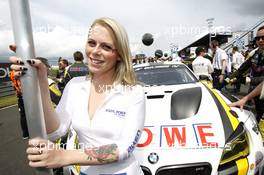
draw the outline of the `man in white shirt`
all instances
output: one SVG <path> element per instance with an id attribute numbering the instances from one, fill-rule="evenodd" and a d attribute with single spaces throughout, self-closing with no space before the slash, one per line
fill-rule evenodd
<path id="1" fill-rule="evenodd" d="M 238 50 L 238 48 L 236 45 L 234 48 L 233 46 L 232 53 L 232 67 L 237 70 L 243 62 L 244 62 L 245 58 Z"/>
<path id="2" fill-rule="evenodd" d="M 214 54 L 213 61 L 213 65 L 214 71 L 212 75 L 213 77 L 213 87 L 219 90 L 221 90 L 223 86 L 224 78 L 226 73 L 228 61 L 228 56 L 224 50 L 220 48 L 219 49 L 219 45 L 218 41 L 214 40 L 211 43 L 211 49 L 213 50 Z"/>
<path id="3" fill-rule="evenodd" d="M 197 77 L 200 77 L 200 75 L 205 75 L 210 79 L 212 80 L 211 73 L 213 72 L 213 68 L 211 63 L 210 60 L 207 59 L 203 57 L 205 55 L 205 51 L 204 48 L 200 47 L 196 47 L 198 48 L 195 51 L 196 55 L 197 55 L 196 59 L 192 62 L 192 67 L 194 72 Z"/>
<path id="4" fill-rule="evenodd" d="M 244 62 L 245 58 L 238 50 L 238 47 L 236 46 L 234 46 L 232 50 L 232 70 L 234 71 L 238 70 L 238 69 L 243 62 Z M 241 84 L 239 81 L 235 83 L 235 87 L 234 92 L 237 93 L 240 91 Z"/>

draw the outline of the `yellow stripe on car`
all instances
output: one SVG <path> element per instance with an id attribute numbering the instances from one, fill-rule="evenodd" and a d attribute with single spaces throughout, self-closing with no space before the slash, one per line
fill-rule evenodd
<path id="1" fill-rule="evenodd" d="M 248 162 L 247 158 L 243 158 L 245 159 L 240 159 L 236 161 L 236 163 L 238 171 L 238 175 L 243 175 L 247 174 L 249 166 L 248 167 Z"/>
<path id="2" fill-rule="evenodd" d="M 230 113 L 231 108 L 229 107 L 223 99 L 215 90 L 211 89 L 208 85 L 204 84 L 216 97 L 221 104 L 225 111 L 231 123 L 233 130 L 235 130 L 239 123 L 239 120 L 234 116 Z"/>

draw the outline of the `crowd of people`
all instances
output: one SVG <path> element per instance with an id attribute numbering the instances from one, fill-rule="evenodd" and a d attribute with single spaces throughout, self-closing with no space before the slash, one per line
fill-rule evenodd
<path id="1" fill-rule="evenodd" d="M 69 81 L 73 78 L 75 77 L 88 75 L 88 67 L 84 62 L 84 58 L 82 52 L 78 51 L 77 51 L 73 53 L 74 63 L 70 65 L 67 59 L 65 59 L 61 57 L 59 57 L 58 62 L 58 69 L 55 80 L 57 82 L 59 90 L 62 92 L 63 92 L 64 88 Z"/>
<path id="2" fill-rule="evenodd" d="M 249 94 L 237 102 L 230 104 L 230 106 L 238 106 L 243 107 L 247 101 L 253 99 L 255 107 L 256 113 L 256 119 L 259 124 L 260 133 L 264 139 L 264 99 L 260 97 L 261 87 L 263 87 L 264 75 L 264 25 L 258 28 L 255 39 L 257 47 L 250 52 L 244 52 L 248 55 L 243 55 L 239 50 L 237 46 L 234 46 L 231 53 L 227 53 L 222 49 L 221 49 L 218 41 L 214 40 L 211 43 L 211 49 L 213 52 L 212 59 L 212 63 L 204 58 L 205 52 L 204 48 L 198 47 L 196 50 L 197 57 L 192 63 L 192 67 L 194 72 L 197 76 L 204 75 L 211 77 L 212 75 L 213 86 L 215 89 L 222 90 L 225 86 L 227 84 L 231 82 L 233 83 L 235 87 L 234 92 L 236 93 L 240 91 L 240 87 L 241 83 L 249 84 Z"/>
<path id="3" fill-rule="evenodd" d="M 171 57 L 172 56 L 157 57 L 158 56 L 150 57 L 138 57 L 137 55 L 132 58 L 133 65 L 148 63 L 159 63 L 172 62 L 176 60 Z"/>

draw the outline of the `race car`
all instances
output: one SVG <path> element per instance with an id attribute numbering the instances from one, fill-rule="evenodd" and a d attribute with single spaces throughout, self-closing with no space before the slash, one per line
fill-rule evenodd
<path id="1" fill-rule="evenodd" d="M 191 70 L 186 65 L 179 63 L 170 63 L 166 64 L 152 63 L 147 63 L 134 66 L 138 80 L 142 82 L 145 87 L 146 103 L 146 117 L 145 126 L 137 147 L 134 152 L 141 165 L 145 175 L 208 175 L 212 174 L 229 175 L 229 174 L 248 175 L 260 174 L 262 170 L 264 149 L 261 136 L 253 113 L 249 111 L 236 108 L 231 108 L 226 104 L 230 103 L 229 99 L 215 89 L 212 89 L 206 84 L 201 83 Z"/>

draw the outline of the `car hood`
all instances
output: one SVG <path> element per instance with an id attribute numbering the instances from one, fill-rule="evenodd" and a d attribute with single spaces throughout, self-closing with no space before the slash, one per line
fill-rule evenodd
<path id="1" fill-rule="evenodd" d="M 167 86 L 145 87 L 146 103 L 146 117 L 144 130 L 141 136 L 136 152 L 137 156 L 140 160 L 141 164 L 149 164 L 147 158 L 149 154 L 154 153 L 159 156 L 159 164 L 150 166 L 158 166 L 174 164 L 179 164 L 201 162 L 209 162 L 213 165 L 219 163 L 228 135 L 225 130 L 224 121 L 221 117 L 219 109 L 219 104 L 216 104 L 216 101 L 211 91 L 201 83 L 188 84 Z M 180 110 L 184 108 L 187 112 L 186 116 L 181 117 L 172 120 L 172 105 L 180 105 L 180 107 L 175 110 Z M 198 106 L 193 114 L 188 114 L 188 112 L 194 109 L 187 109 L 198 104 Z M 194 96 L 198 93 L 201 93 L 200 100 Z M 176 103 L 172 104 L 173 95 L 177 99 Z M 194 94 L 189 93 L 195 88 Z M 184 93 L 187 89 L 188 93 Z M 181 114 L 185 114 L 183 111 Z"/>

